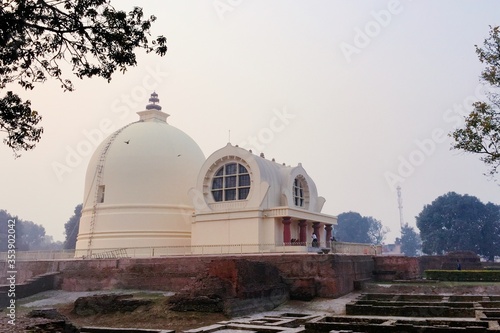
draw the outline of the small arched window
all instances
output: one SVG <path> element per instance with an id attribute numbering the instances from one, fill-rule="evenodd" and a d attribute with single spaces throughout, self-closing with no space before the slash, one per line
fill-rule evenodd
<path id="1" fill-rule="evenodd" d="M 295 206 L 303 208 L 307 208 L 309 200 L 308 195 L 308 187 L 306 181 L 303 177 L 299 175 L 299 176 L 294 179 L 293 188 L 293 201 Z"/>
<path id="2" fill-rule="evenodd" d="M 213 198 L 216 202 L 239 200 L 245 200 L 249 194 L 250 188 L 250 175 L 247 169 L 242 165 L 238 163 L 228 163 L 218 169 L 213 178 L 212 183 L 212 188 L 211 190 Z"/>

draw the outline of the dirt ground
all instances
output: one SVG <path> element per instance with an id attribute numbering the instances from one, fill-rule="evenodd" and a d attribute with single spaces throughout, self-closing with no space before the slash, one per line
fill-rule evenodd
<path id="1" fill-rule="evenodd" d="M 209 314 L 205 313 L 177 313 L 169 310 L 159 304 L 157 304 L 147 309 L 138 309 L 131 313 L 119 313 L 104 315 L 98 315 L 86 317 L 80 317 L 71 313 L 72 305 L 61 306 L 61 305 L 55 307 L 59 312 L 67 317 L 72 324 L 78 327 L 90 327 L 94 326 L 101 327 L 128 328 L 166 329 L 179 331 L 211 325 L 228 319 L 223 315 L 218 313 Z M 8 319 L 3 318 L 0 322 L 0 332 L 7 333 L 29 332 L 26 327 L 37 324 L 50 322 L 51 320 L 26 318 L 27 311 L 23 310 L 18 313 L 15 327 L 7 323 Z"/>
<path id="2" fill-rule="evenodd" d="M 124 290 L 116 291 L 90 292 L 84 292 L 76 293 L 60 291 L 51 291 L 38 294 L 22 300 L 17 310 L 16 326 L 12 326 L 7 323 L 8 318 L 3 317 L 0 321 L 0 332 L 26 332 L 24 328 L 32 324 L 48 322 L 48 320 L 27 318 L 26 314 L 32 309 L 55 308 L 69 320 L 74 325 L 80 327 L 99 326 L 103 327 L 132 328 L 167 329 L 181 331 L 210 325 L 231 319 L 219 313 L 176 312 L 170 310 L 167 301 L 169 295 L 157 292 L 149 292 Z M 72 313 L 74 301 L 79 297 L 97 294 L 112 293 L 132 293 L 135 298 L 144 298 L 153 300 L 153 305 L 140 307 L 131 313 L 120 313 L 83 317 Z M 272 311 L 256 314 L 247 317 L 260 317 L 266 315 L 281 314 L 287 312 L 306 313 L 341 314 L 345 311 L 345 305 L 360 294 L 354 293 L 335 299 L 316 299 L 310 302 L 290 301 Z"/>
<path id="3" fill-rule="evenodd" d="M 9 325 L 5 312 L 1 313 L 0 326 L 0 333 L 11 333 L 26 332 L 25 327 L 38 323 L 47 322 L 47 320 L 27 318 L 26 314 L 33 309 L 48 308 L 55 308 L 68 318 L 70 322 L 79 327 L 98 326 L 107 327 L 128 328 L 170 329 L 179 332 L 190 329 L 206 326 L 230 319 L 219 313 L 176 312 L 169 309 L 167 300 L 172 293 L 121 290 L 94 292 L 66 292 L 58 290 L 45 292 L 20 300 L 16 313 L 16 326 Z M 423 294 L 488 295 L 500 295 L 500 283 L 396 283 L 373 283 L 363 292 L 386 293 Z M 74 301 L 79 297 L 105 293 L 133 294 L 135 298 L 144 298 L 153 300 L 153 304 L 148 306 L 142 306 L 129 313 L 118 313 L 83 317 L 72 313 Z M 315 299 L 309 302 L 290 301 L 272 311 L 256 314 L 247 317 L 258 317 L 276 315 L 287 313 L 303 313 L 335 315 L 345 314 L 345 304 L 357 298 L 360 293 L 355 292 L 336 299 Z"/>
<path id="4" fill-rule="evenodd" d="M 60 307 L 59 312 L 66 316 L 75 325 L 80 327 L 99 326 L 104 327 L 129 328 L 166 329 L 179 331 L 207 326 L 227 319 L 223 314 L 219 313 L 178 312 L 170 311 L 166 299 L 156 299 L 152 306 L 140 307 L 134 311 L 129 313 L 116 313 L 104 315 L 95 315 L 87 317 L 82 317 L 72 313 L 73 306 L 69 305 Z"/>
<path id="5" fill-rule="evenodd" d="M 0 321 L 0 332 L 10 332 L 14 333 L 21 332 L 26 332 L 25 327 L 35 324 L 48 322 L 50 320 L 28 318 L 27 315 L 31 309 L 54 308 L 61 314 L 68 318 L 69 322 L 78 327 L 90 327 L 94 326 L 101 327 L 132 328 L 167 329 L 179 331 L 210 325 L 227 319 L 223 314 L 217 313 L 198 313 L 194 312 L 182 313 L 169 310 L 169 307 L 167 302 L 168 296 L 161 293 L 149 292 L 133 293 L 135 298 L 151 299 L 154 302 L 149 306 L 141 306 L 132 312 L 126 313 L 117 313 L 102 315 L 95 315 L 83 317 L 72 312 L 73 308 L 73 303 L 78 297 L 96 294 L 91 292 L 87 293 L 74 293 L 59 291 L 44 292 L 22 300 L 21 305 L 16 310 L 16 326 L 8 325 L 8 319 L 4 315 Z M 127 291 L 109 291 L 105 292 L 99 292 L 99 294 L 110 293 L 130 293 Z"/>

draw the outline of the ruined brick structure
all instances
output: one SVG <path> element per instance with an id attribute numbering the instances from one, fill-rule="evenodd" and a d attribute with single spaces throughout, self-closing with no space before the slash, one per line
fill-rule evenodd
<path id="1" fill-rule="evenodd" d="M 266 254 L 262 255 L 184 257 L 175 257 L 140 259 L 106 259 L 43 261 L 18 261 L 18 281 L 21 283 L 35 276 L 51 272 L 61 272 L 57 275 L 58 287 L 63 290 L 72 291 L 106 290 L 117 289 L 141 289 L 180 292 L 189 292 L 203 287 L 206 294 L 221 294 L 220 285 L 225 285 L 227 289 L 221 297 L 227 297 L 238 300 L 244 299 L 272 297 L 276 297 L 276 287 L 281 283 L 286 292 L 284 297 L 295 299 L 311 299 L 315 297 L 338 297 L 353 291 L 355 281 L 370 279 L 374 268 L 373 256 L 363 255 L 354 256 L 344 255 L 293 254 Z M 210 280 L 218 282 L 213 284 L 199 282 Z M 1 272 L 6 272 L 6 268 L 0 265 Z M 252 284 L 251 281 L 260 281 Z"/>

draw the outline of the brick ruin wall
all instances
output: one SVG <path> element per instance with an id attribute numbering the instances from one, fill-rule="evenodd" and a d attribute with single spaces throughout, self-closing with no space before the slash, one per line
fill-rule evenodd
<path id="1" fill-rule="evenodd" d="M 383 281 L 398 279 L 402 279 L 407 280 L 416 279 L 421 277 L 421 263 L 419 257 L 393 256 L 377 256 L 373 258 L 375 267 L 374 274 L 375 279 Z"/>
<path id="2" fill-rule="evenodd" d="M 373 257 L 364 255 L 353 256 L 347 255 L 289 254 L 279 254 L 275 255 L 214 256 L 192 257 L 174 257 L 139 259 L 100 259 L 78 260 L 36 261 L 17 261 L 17 283 L 21 283 L 35 276 L 51 272 L 62 272 L 57 276 L 59 289 L 70 291 L 84 291 L 122 289 L 136 289 L 169 291 L 178 292 L 201 278 L 210 277 L 218 268 L 225 267 L 230 271 L 223 273 L 229 276 L 238 272 L 229 272 L 236 266 L 227 263 L 242 260 L 253 262 L 264 262 L 277 268 L 285 283 L 291 286 L 305 286 L 314 289 L 313 293 L 319 297 L 338 297 L 353 291 L 354 282 L 371 278 L 374 267 Z M 6 262 L 0 262 L 0 275 L 5 275 L 7 271 Z"/>
<path id="3" fill-rule="evenodd" d="M 446 255 L 426 255 L 418 257 L 394 256 L 377 256 L 373 257 L 374 263 L 374 279 L 382 281 L 388 281 L 398 279 L 408 280 L 417 279 L 424 277 L 424 271 L 435 269 L 453 270 L 457 268 L 457 263 L 461 263 L 461 269 L 466 270 L 471 270 L 482 269 L 483 266 L 478 256 L 471 252 L 464 251 L 462 252 L 452 252 Z M 486 267 L 491 263 L 485 263 Z"/>
<path id="4" fill-rule="evenodd" d="M 276 267 L 287 284 L 293 286 L 313 288 L 316 295 L 322 297 L 337 297 L 351 292 L 355 282 L 373 278 L 377 280 L 412 279 L 422 278 L 425 269 L 444 269 L 456 261 L 456 257 L 444 256 L 429 256 L 415 257 L 393 256 L 341 255 L 295 254 L 278 254 L 272 255 L 207 256 L 197 257 L 175 257 L 131 259 L 51 260 L 29 261 L 17 261 L 16 283 L 20 284 L 29 279 L 46 273 L 61 272 L 58 278 L 58 284 L 61 289 L 71 291 L 107 290 L 120 288 L 127 289 L 146 289 L 168 291 L 178 291 L 200 278 L 210 276 L 219 267 L 236 267 L 233 265 L 226 265 L 228 261 L 242 260 L 267 263 Z M 480 263 L 476 259 L 462 257 L 462 269 L 476 269 Z M 4 282 L 7 270 L 6 262 L 0 262 L 0 279 Z"/>

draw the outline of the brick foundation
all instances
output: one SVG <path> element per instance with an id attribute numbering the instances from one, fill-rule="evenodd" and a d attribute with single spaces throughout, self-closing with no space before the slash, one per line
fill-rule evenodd
<path id="1" fill-rule="evenodd" d="M 135 289 L 171 291 L 175 292 L 183 290 L 201 277 L 208 276 L 215 267 L 219 267 L 217 274 L 225 277 L 229 280 L 237 274 L 234 270 L 235 265 L 223 265 L 230 259 L 235 261 L 242 260 L 265 262 L 277 268 L 285 283 L 291 285 L 293 280 L 313 280 L 316 297 L 338 297 L 354 290 L 354 281 L 367 279 L 371 278 L 374 267 L 373 257 L 364 255 L 355 256 L 341 255 L 295 254 L 265 255 L 219 256 L 154 258 L 148 259 L 100 259 L 78 260 L 42 261 L 17 261 L 17 282 L 21 283 L 34 276 L 57 271 L 62 272 L 58 277 L 58 284 L 62 290 L 71 291 L 81 291 L 123 289 Z M 3 264 L 0 271 L 5 274 L 7 268 Z"/>

